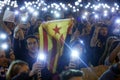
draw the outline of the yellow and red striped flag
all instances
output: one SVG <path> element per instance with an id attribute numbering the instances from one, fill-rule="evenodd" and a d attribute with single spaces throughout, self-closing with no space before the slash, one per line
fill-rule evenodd
<path id="1" fill-rule="evenodd" d="M 64 42 L 66 38 L 68 32 L 71 27 L 73 27 L 73 19 L 61 19 L 59 20 L 54 20 L 42 23 L 39 28 L 40 45 L 40 51 L 45 52 L 48 56 L 48 67 L 50 71 L 54 73 L 56 70 L 57 63 L 59 58 L 62 54 L 63 46 L 64 46 Z"/>

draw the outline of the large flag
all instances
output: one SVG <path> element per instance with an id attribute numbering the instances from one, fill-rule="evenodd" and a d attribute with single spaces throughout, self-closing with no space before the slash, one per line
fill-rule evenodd
<path id="1" fill-rule="evenodd" d="M 57 63 L 59 58 L 62 54 L 62 52 L 65 40 L 68 32 L 71 27 L 73 27 L 73 19 L 61 19 L 59 20 L 54 20 L 42 23 L 39 28 L 40 45 L 40 51 L 45 52 L 48 56 L 48 67 L 50 71 L 54 73 L 56 70 Z"/>

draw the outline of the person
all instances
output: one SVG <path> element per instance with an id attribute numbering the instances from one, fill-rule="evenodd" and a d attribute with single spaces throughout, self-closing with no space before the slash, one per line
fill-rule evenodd
<path id="1" fill-rule="evenodd" d="M 38 38 L 33 35 L 30 35 L 28 36 L 24 39 L 23 40 L 21 44 L 21 46 L 22 46 L 24 47 L 20 47 L 18 43 L 19 43 L 19 40 L 17 39 L 14 40 L 14 50 L 15 50 L 17 54 L 16 53 L 17 59 L 18 59 L 22 60 L 28 63 L 28 65 L 31 71 L 32 69 L 33 64 L 37 62 L 37 58 L 39 51 L 39 45 Z M 44 67 L 44 69 L 43 67 L 41 71 L 42 79 L 43 80 L 51 80 L 52 76 L 52 73 L 48 70 L 47 65 L 47 61 Z"/>
<path id="2" fill-rule="evenodd" d="M 92 53 L 91 56 L 92 56 L 91 63 L 93 66 L 98 66 L 99 65 L 99 61 L 102 56 L 105 49 L 105 45 L 108 37 L 109 37 L 108 26 L 105 24 L 99 23 L 101 24 L 99 24 L 92 28 L 95 28 L 93 35 L 90 42 L 91 52 Z"/>
<path id="3" fill-rule="evenodd" d="M 6 55 L 4 50 L 0 50 L 0 80 L 5 80 L 5 75 L 8 68 L 10 62 L 8 58 L 6 58 Z"/>
<path id="4" fill-rule="evenodd" d="M 34 64 L 32 69 L 33 70 L 29 71 L 29 67 L 27 63 L 23 61 L 19 60 L 15 60 L 17 61 L 13 61 L 10 65 L 6 74 L 6 80 L 32 80 L 32 79 L 34 75 L 37 71 L 37 68 Z"/>
<path id="5" fill-rule="evenodd" d="M 22 30 L 20 27 L 20 26 L 21 25 L 17 26 L 14 32 L 14 46 L 13 47 L 15 54 L 16 59 L 21 60 L 22 60 L 28 63 L 31 70 L 33 64 L 36 60 L 37 58 L 37 54 L 39 50 L 39 44 L 38 40 L 34 35 L 30 35 L 26 37 L 25 38 Z"/>
<path id="6" fill-rule="evenodd" d="M 108 65 L 109 66 L 120 61 L 120 52 L 119 47 L 120 49 L 120 44 L 119 42 L 115 48 L 105 60 L 105 65 Z"/>
<path id="7" fill-rule="evenodd" d="M 54 19 L 52 17 L 49 13 L 44 16 L 44 21 L 50 21 Z"/>
<path id="8" fill-rule="evenodd" d="M 69 69 L 70 70 L 63 71 L 60 75 L 60 80 L 83 80 L 82 77 L 83 76 L 83 72 L 79 70 Z"/>
<path id="9" fill-rule="evenodd" d="M 73 40 L 75 41 L 71 42 L 70 49 L 69 48 L 68 52 L 64 53 L 59 59 L 57 69 L 58 73 L 60 73 L 65 70 L 70 69 L 78 69 L 78 70 L 82 68 L 88 67 L 89 65 L 87 59 L 85 55 L 86 55 L 86 51 L 83 43 L 81 43 L 81 40 L 77 39 L 78 40 Z M 78 54 L 78 56 L 77 57 L 71 56 L 71 54 L 75 54 L 77 50 Z M 75 49 L 75 53 L 71 53 L 74 51 Z"/>
<path id="10" fill-rule="evenodd" d="M 30 25 L 29 29 L 27 31 L 27 35 L 33 35 L 34 34 L 34 30 L 37 20 L 37 18 L 33 16 L 31 18 Z"/>
<path id="11" fill-rule="evenodd" d="M 100 76 L 99 80 L 120 80 L 120 75 L 119 77 L 120 73 L 120 62 L 118 63 L 117 63 L 113 65 L 106 71 Z"/>

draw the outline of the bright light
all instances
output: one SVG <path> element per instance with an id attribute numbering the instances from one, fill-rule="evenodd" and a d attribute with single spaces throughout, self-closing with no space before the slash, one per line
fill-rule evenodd
<path id="1" fill-rule="evenodd" d="M 0 39 L 6 39 L 7 37 L 7 35 L 3 33 L 0 34 Z"/>
<path id="2" fill-rule="evenodd" d="M 88 12 L 86 12 L 83 14 L 87 16 L 88 14 Z"/>
<path id="3" fill-rule="evenodd" d="M 115 9 L 114 6 L 111 10 L 111 12 L 115 12 Z"/>
<path id="4" fill-rule="evenodd" d="M 79 2 L 75 2 L 75 5 L 78 6 L 79 4 Z"/>
<path id="5" fill-rule="evenodd" d="M 83 7 L 83 4 L 80 4 L 80 7 Z"/>
<path id="6" fill-rule="evenodd" d="M 83 14 L 82 19 L 86 19 L 86 16 L 84 15 Z"/>
<path id="7" fill-rule="evenodd" d="M 64 8 L 67 12 L 68 8 L 67 7 Z"/>
<path id="8" fill-rule="evenodd" d="M 34 9 L 32 7 L 28 7 L 29 12 L 32 13 L 34 12 Z"/>
<path id="9" fill-rule="evenodd" d="M 96 13 L 94 16 L 97 20 L 99 17 Z"/>
<path id="10" fill-rule="evenodd" d="M 5 50 L 8 49 L 8 44 L 7 43 L 3 43 L 1 46 L 1 48 Z"/>
<path id="11" fill-rule="evenodd" d="M 104 17 L 105 17 L 109 14 L 106 13 L 104 13 Z"/>
<path id="12" fill-rule="evenodd" d="M 78 2 L 82 2 L 82 0 L 78 0 Z"/>
<path id="13" fill-rule="evenodd" d="M 46 7 L 41 10 L 46 11 L 47 11 L 47 7 Z"/>
<path id="14" fill-rule="evenodd" d="M 55 11 L 54 14 L 56 18 L 60 18 L 60 13 L 59 13 Z"/>
<path id="15" fill-rule="evenodd" d="M 16 14 L 14 15 L 18 15 L 19 13 L 20 12 L 16 10 L 14 13 Z"/>
<path id="16" fill-rule="evenodd" d="M 72 50 L 71 57 L 74 58 L 78 58 L 79 56 L 79 52 L 76 50 Z"/>
<path id="17" fill-rule="evenodd" d="M 23 6 L 19 9 L 22 10 L 26 9 L 25 8 L 25 6 Z"/>
<path id="18" fill-rule="evenodd" d="M 79 11 L 79 9 L 76 10 Z"/>
<path id="19" fill-rule="evenodd" d="M 73 11 L 74 12 L 76 12 L 75 8 Z"/>
<path id="20" fill-rule="evenodd" d="M 34 11 L 33 16 L 38 16 L 39 15 L 38 11 Z"/>
<path id="21" fill-rule="evenodd" d="M 9 6 L 8 8 L 7 6 L 7 10 L 10 10 Z"/>
<path id="22" fill-rule="evenodd" d="M 27 18 L 25 17 L 21 17 L 21 20 L 22 22 L 26 22 Z"/>
<path id="23" fill-rule="evenodd" d="M 120 24 L 120 19 L 117 19 L 115 22 L 115 23 Z"/>
<path id="24" fill-rule="evenodd" d="M 44 53 L 40 53 L 37 58 L 39 60 L 45 61 L 46 59 L 46 57 Z"/>
<path id="25" fill-rule="evenodd" d="M 116 8 L 116 10 L 119 10 L 119 8 Z"/>
<path id="26" fill-rule="evenodd" d="M 105 9 L 104 13 L 108 13 L 107 9 L 106 11 Z"/>
<path id="27" fill-rule="evenodd" d="M 81 40 L 80 39 L 80 43 L 84 44 L 85 43 Z"/>

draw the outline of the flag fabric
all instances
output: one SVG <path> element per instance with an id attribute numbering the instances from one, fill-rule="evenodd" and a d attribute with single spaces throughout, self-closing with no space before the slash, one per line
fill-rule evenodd
<path id="1" fill-rule="evenodd" d="M 56 68 L 59 57 L 62 55 L 63 45 L 64 47 L 64 42 L 66 38 L 68 32 L 71 27 L 73 27 L 73 19 L 62 19 L 58 20 L 54 20 L 42 23 L 39 28 L 40 45 L 40 51 L 41 51 L 47 54 L 48 55 L 47 59 L 48 57 L 48 68 L 51 72 L 55 73 L 56 72 Z"/>

